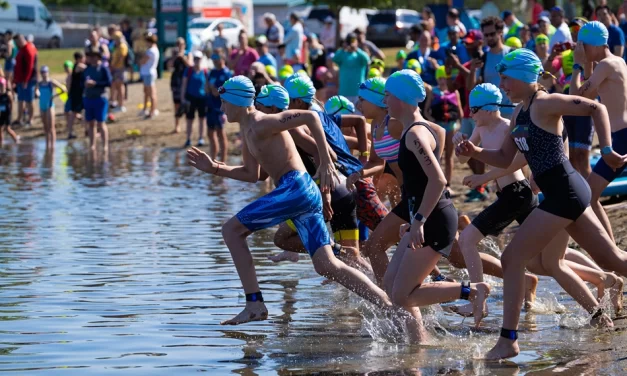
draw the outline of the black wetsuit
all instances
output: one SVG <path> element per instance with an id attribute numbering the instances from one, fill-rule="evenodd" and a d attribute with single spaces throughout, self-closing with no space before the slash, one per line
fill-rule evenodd
<path id="1" fill-rule="evenodd" d="M 535 93 L 527 109 L 521 108 L 516 120 L 516 126 L 512 132 L 511 136 L 520 152 L 524 154 L 538 186 L 543 191 L 544 199 L 538 208 L 554 215 L 576 221 L 590 204 L 591 196 L 590 187 L 584 178 L 573 168 L 564 152 L 564 135 L 555 135 L 544 130 L 533 123 L 530 112 L 532 103 L 535 98 Z"/>
<path id="2" fill-rule="evenodd" d="M 428 178 L 414 153 L 406 147 L 406 134 L 415 126 L 424 126 L 430 131 L 436 141 L 436 148 L 434 152 L 437 158 L 440 154 L 440 146 L 436 134 L 427 123 L 418 122 L 411 125 L 401 138 L 399 148 L 399 158 L 398 163 L 403 175 L 402 200 L 392 211 L 397 216 L 409 223 L 415 215 L 421 204 L 428 182 Z M 458 214 L 450 198 L 449 192 L 445 189 L 442 193 L 440 198 L 424 225 L 424 246 L 428 246 L 448 258 L 457 233 L 458 219 Z"/>

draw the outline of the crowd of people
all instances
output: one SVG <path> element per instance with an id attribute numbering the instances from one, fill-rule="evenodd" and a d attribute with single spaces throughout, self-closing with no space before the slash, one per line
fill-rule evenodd
<path id="1" fill-rule="evenodd" d="M 426 7 L 422 12 L 423 22 L 410 28 L 411 50 L 398 50 L 395 67 L 385 67 L 385 53 L 365 38 L 364 30 L 356 29 L 337 46 L 332 20 L 326 20 L 322 35 L 307 34 L 298 14 L 290 14 L 291 28 L 286 32 L 273 14 L 264 14 L 267 32 L 252 38 L 242 29 L 237 45 L 229 45 L 220 28 L 213 42 L 196 50 L 180 37 L 165 65 L 171 72 L 170 85 L 174 107 L 174 131 L 180 132 L 180 119 L 185 117 L 189 164 L 204 172 L 252 183 L 272 178 L 277 188 L 247 206 L 223 226 L 222 232 L 243 285 L 247 303 L 243 311 L 225 324 L 262 320 L 268 316 L 246 239 L 254 231 L 278 225 L 274 241 L 283 252 L 272 257 L 273 261 L 298 261 L 298 252 L 309 253 L 316 271 L 377 305 L 404 317 L 411 340 L 422 343 L 428 336 L 418 307 L 464 299 L 472 302 L 453 310 L 473 318 L 477 327 L 488 313 L 486 303 L 491 288 L 483 279 L 484 273 L 504 279 L 503 327 L 498 343 L 486 356 L 494 360 L 518 355 L 517 329 L 521 306 L 533 307 L 539 275 L 551 276 L 589 313 L 592 326 L 612 327 L 611 313 L 599 301 L 609 293 L 615 314 L 622 311 L 623 277 L 627 275 L 627 257 L 615 244 L 610 222 L 599 200 L 602 191 L 625 170 L 627 145 L 625 40 L 620 16 L 601 3 L 591 15 L 596 21 L 570 15 L 559 6 L 546 11 L 533 1 L 527 25 L 509 11 L 499 12 L 495 3 L 486 0 L 479 30 L 465 27 L 456 8 L 447 13 L 447 41 L 437 38 L 433 13 Z M 99 136 L 107 149 L 107 112 L 125 112 L 126 85 L 136 67 L 144 90 L 143 116 L 148 120 L 158 115 L 155 82 L 160 59 L 156 36 L 140 27 L 141 37 L 130 43 L 128 25 L 109 27 L 107 40 L 94 28 L 84 50 L 65 63 L 67 78 L 65 85 L 50 78 L 48 67 L 37 68 L 37 49 L 21 35 L 8 36 L 16 45 L 6 52 L 5 72 L 0 82 L 0 121 L 11 136 L 11 89 L 18 93 L 18 123 L 29 123 L 33 115 L 33 99 L 38 96 L 48 145 L 55 145 L 54 96 L 67 91 L 68 137 L 73 139 L 72 123 L 83 115 L 92 149 Z M 473 174 L 463 178 L 468 201 L 488 201 L 490 189 L 496 191 L 496 200 L 471 221 L 456 211 L 451 188 L 455 163 L 469 164 Z M 477 244 L 488 235 L 498 235 L 515 220 L 521 225 L 499 259 L 478 251 Z M 240 124 L 242 165 L 227 165 L 226 122 Z M 455 282 L 441 273 L 436 265 L 443 256 L 455 267 L 468 269 L 470 281 Z M 592 170 L 589 161 L 595 129 L 602 157 Z M 592 258 L 567 247 L 571 236 Z M 197 147 L 191 147 L 195 119 L 198 123 Z M 207 126 L 210 153 L 202 151 Z M 392 260 L 385 252 L 396 244 Z M 598 288 L 595 297 L 585 281 Z M 528 164 L 531 174 L 522 172 Z"/>

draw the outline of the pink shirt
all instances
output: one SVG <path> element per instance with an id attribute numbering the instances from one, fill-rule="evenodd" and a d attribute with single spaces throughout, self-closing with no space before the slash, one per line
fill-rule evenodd
<path id="1" fill-rule="evenodd" d="M 234 75 L 248 75 L 249 70 L 252 64 L 258 60 L 259 56 L 256 50 L 250 47 L 247 47 L 246 50 L 237 63 L 234 68 Z M 230 58 L 234 62 L 237 58 L 239 50 L 236 49 L 232 51 Z"/>

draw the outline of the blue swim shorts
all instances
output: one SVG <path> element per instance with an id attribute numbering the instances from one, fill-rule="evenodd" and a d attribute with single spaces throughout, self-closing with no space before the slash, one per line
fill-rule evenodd
<path id="1" fill-rule="evenodd" d="M 626 164 L 614 171 L 607 165 L 603 159 L 600 159 L 596 164 L 593 170 L 593 172 L 605 179 L 606 181 L 611 182 L 619 176 L 620 176 L 627 166 Z M 622 155 L 627 154 L 627 128 L 612 133 L 612 147 L 616 153 Z"/>
<path id="2" fill-rule="evenodd" d="M 288 220 L 293 222 L 305 248 L 312 258 L 318 248 L 331 244 L 330 237 L 327 229 L 322 211 L 322 199 L 319 189 L 308 173 L 301 171 L 291 171 L 282 176 L 277 183 L 276 189 L 248 205 L 236 214 L 237 219 L 252 232 L 277 225 Z"/>
<path id="3" fill-rule="evenodd" d="M 36 81 L 29 81 L 26 88 L 23 87 L 23 84 L 20 83 L 16 85 L 17 87 L 17 93 L 18 101 L 29 103 L 33 102 L 35 94 L 35 91 Z"/>
<path id="4" fill-rule="evenodd" d="M 90 121 L 105 122 L 107 118 L 108 112 L 108 100 L 103 97 L 98 97 L 96 98 L 83 98 L 83 102 L 85 114 L 85 120 Z"/>

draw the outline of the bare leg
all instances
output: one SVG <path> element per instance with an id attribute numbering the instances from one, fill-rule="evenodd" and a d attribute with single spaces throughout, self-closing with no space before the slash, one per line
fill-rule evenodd
<path id="1" fill-rule="evenodd" d="M 34 115 L 34 106 L 32 101 L 26 103 L 26 106 L 28 110 L 28 115 L 26 123 L 31 123 Z"/>
<path id="2" fill-rule="evenodd" d="M 16 122 L 21 123 L 25 122 L 24 115 L 24 101 L 18 101 L 18 113 L 16 118 Z"/>
<path id="3" fill-rule="evenodd" d="M 56 133 L 55 120 L 56 122 L 55 115 L 55 111 L 54 107 L 49 110 L 49 111 L 47 115 L 48 116 L 48 120 L 51 146 L 53 149 L 56 142 Z"/>
<path id="4" fill-rule="evenodd" d="M 387 195 L 391 207 L 395 207 L 400 201 L 400 190 L 398 186 L 398 182 L 394 176 L 386 173 L 383 173 L 379 178 L 376 185 L 377 192 L 380 197 L 384 197 Z"/>
<path id="5" fill-rule="evenodd" d="M 40 111 L 40 117 L 42 121 L 43 130 L 44 130 L 46 144 L 46 148 L 49 148 L 50 140 L 47 112 L 43 111 Z"/>
<path id="6" fill-rule="evenodd" d="M 123 82 L 122 81 L 118 81 L 118 104 L 120 108 L 124 107 L 125 95 L 125 87 Z"/>
<path id="7" fill-rule="evenodd" d="M 149 116 L 152 117 L 155 115 L 155 112 L 157 108 L 157 97 L 156 88 L 154 84 L 149 87 L 150 98 L 151 102 L 151 108 Z"/>
<path id="8" fill-rule="evenodd" d="M 220 151 L 220 159 L 222 162 L 226 162 L 227 154 L 227 143 L 226 132 L 223 128 L 219 128 L 217 132 L 218 143 Z"/>
<path id="9" fill-rule="evenodd" d="M 592 196 L 590 205 L 604 228 L 612 241 L 615 242 L 615 239 L 612 230 L 611 224 L 607 215 L 600 202 L 600 197 L 602 192 L 610 183 L 596 173 L 592 172 L 588 178 L 587 181 L 591 189 Z"/>
<path id="10" fill-rule="evenodd" d="M 595 269 L 599 271 L 603 271 L 595 262 L 588 257 L 582 253 L 574 249 L 568 248 L 565 255 L 565 259 L 592 269 Z"/>
<path id="11" fill-rule="evenodd" d="M 204 117 L 199 117 L 198 121 L 199 131 L 199 140 L 204 138 L 204 132 L 206 124 L 206 121 Z"/>
<path id="12" fill-rule="evenodd" d="M 193 116 L 190 120 L 189 116 L 186 120 L 187 124 L 187 130 L 186 128 L 187 134 L 187 140 L 191 142 L 191 138 L 193 129 Z"/>
<path id="13" fill-rule="evenodd" d="M 180 108 L 181 104 L 175 103 L 174 106 L 175 110 L 174 111 L 175 113 L 174 118 L 175 122 L 175 126 L 174 133 L 179 133 L 180 131 L 180 118 L 177 114 Z"/>
<path id="14" fill-rule="evenodd" d="M 10 125 L 8 125 L 4 127 L 9 135 L 10 135 L 15 143 L 19 143 L 19 139 L 18 136 L 14 130 L 13 131 Z M 2 143 L 2 131 L 0 131 L 0 146 Z"/>
<path id="15" fill-rule="evenodd" d="M 108 137 L 108 128 L 105 122 L 98 122 L 98 128 L 100 132 L 103 146 L 103 149 L 105 152 L 108 151 L 109 140 Z"/>
<path id="16" fill-rule="evenodd" d="M 93 150 L 97 149 L 96 148 L 95 143 L 96 121 L 94 120 L 90 121 L 89 120 L 88 130 L 88 134 L 90 142 L 90 148 Z"/>
<path id="17" fill-rule="evenodd" d="M 74 136 L 73 135 L 73 126 L 75 118 L 75 113 L 73 112 L 69 112 L 67 116 L 67 123 L 68 137 Z"/>
<path id="18" fill-rule="evenodd" d="M 453 156 L 454 148 L 453 144 L 452 139 L 456 131 L 446 131 L 445 148 L 445 177 L 448 185 L 452 180 L 454 160 L 454 154 Z"/>
<path id="19" fill-rule="evenodd" d="M 209 153 L 209 154 L 214 160 L 217 158 L 218 150 L 217 151 L 218 146 L 217 133 L 216 135 L 217 130 L 213 128 L 209 128 L 208 131 Z"/>
<path id="20" fill-rule="evenodd" d="M 148 103 L 150 95 L 149 87 L 148 87 L 144 85 L 143 89 L 144 93 L 144 104 L 143 102 L 144 108 L 143 106 L 144 115 L 148 114 Z"/>
<path id="21" fill-rule="evenodd" d="M 377 281 L 381 285 L 389 263 L 389 259 L 386 253 L 389 248 L 400 240 L 399 232 L 400 226 L 407 223 L 391 211 L 372 233 L 368 240 L 364 243 L 363 250 L 364 255 L 369 258 Z"/>
<path id="22" fill-rule="evenodd" d="M 303 245 L 301 240 L 296 232 L 291 229 L 286 223 L 282 223 L 276 232 L 274 238 L 274 244 L 279 248 L 285 250 L 277 255 L 268 256 L 268 259 L 274 262 L 288 261 L 293 262 L 298 262 L 299 258 L 298 253 L 306 253 L 306 250 Z"/>

